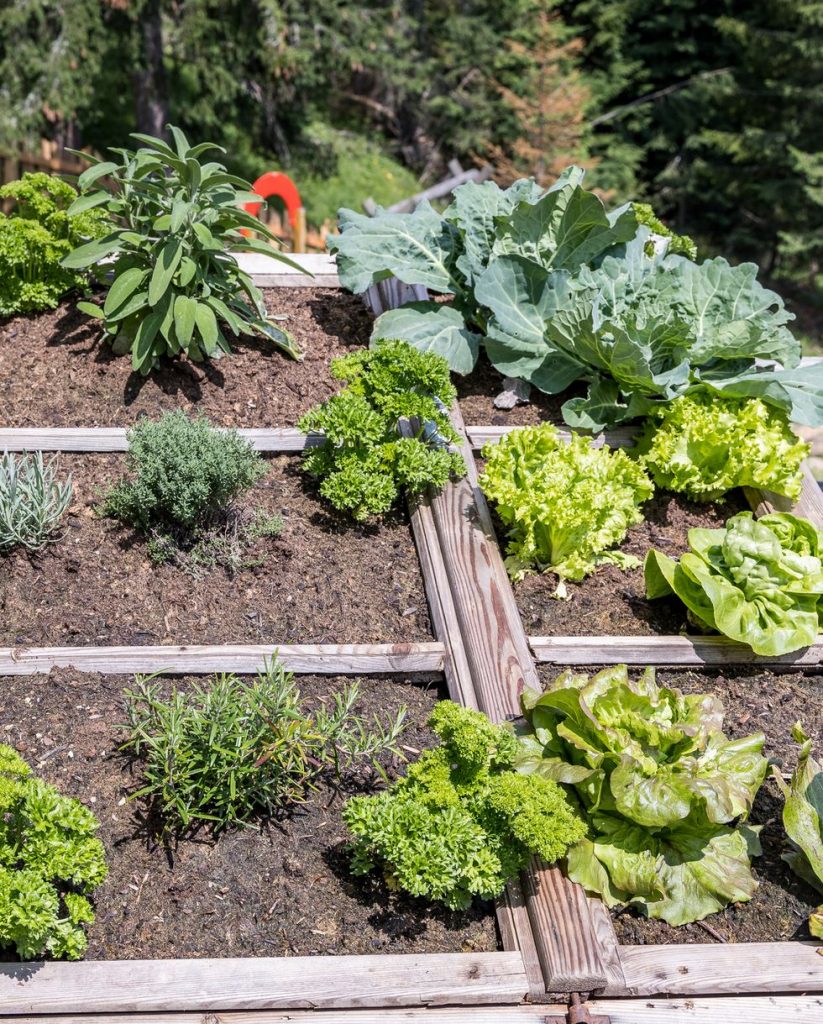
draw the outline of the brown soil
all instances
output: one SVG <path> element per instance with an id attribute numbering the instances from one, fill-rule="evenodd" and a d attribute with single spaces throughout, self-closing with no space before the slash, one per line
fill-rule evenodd
<path id="1" fill-rule="evenodd" d="M 145 415 L 156 416 L 166 410 L 182 408 L 202 413 L 218 424 L 248 427 L 291 426 L 314 404 L 330 396 L 340 386 L 329 373 L 330 359 L 367 343 L 373 318 L 359 297 L 331 289 L 270 289 L 264 294 L 269 312 L 288 316 L 282 325 L 292 333 L 306 357 L 296 363 L 263 338 L 240 338 L 233 341 L 233 355 L 199 366 L 185 359 L 169 363 L 145 378 L 132 372 L 129 357 L 114 356 L 95 321 L 76 311 L 72 302 L 63 303 L 56 311 L 36 316 L 0 320 L 0 426 L 125 426 Z"/>
<path id="2" fill-rule="evenodd" d="M 223 833 L 216 841 L 205 834 L 165 850 L 146 834 L 143 804 L 125 799 L 139 780 L 139 772 L 115 752 L 121 738 L 115 724 L 123 719 L 121 692 L 130 678 L 79 674 L 67 670 L 33 678 L 0 678 L 0 737 L 23 753 L 41 777 L 90 806 L 100 818 L 110 875 L 96 895 L 97 918 L 89 933 L 88 959 L 166 958 L 491 951 L 498 949 L 492 906 L 479 903 L 466 913 L 451 913 L 389 891 L 379 874 L 359 879 L 350 874 L 344 846 L 346 834 L 340 813 L 345 794 L 328 783 L 291 815 L 260 830 L 240 829 Z M 408 727 L 402 740 L 411 755 L 434 742 L 425 722 L 438 697 L 436 689 L 426 690 L 401 679 L 364 680 L 359 711 L 367 716 L 396 712 L 403 703 L 409 708 Z M 319 699 L 339 689 L 345 680 L 303 676 L 298 681 L 304 696 Z M 370 769 L 347 781 L 344 789 L 361 791 L 375 782 Z M 386 759 L 385 766 L 392 775 L 400 766 Z"/>
<path id="3" fill-rule="evenodd" d="M 752 860 L 754 873 L 760 884 L 752 900 L 706 918 L 704 927 L 697 923 L 679 928 L 640 916 L 636 910 L 627 909 L 613 914 L 619 942 L 627 944 L 701 943 L 719 941 L 706 926 L 729 942 L 758 942 L 811 939 L 807 926 L 809 912 L 822 901 L 820 895 L 795 876 L 780 857 L 786 846 L 782 820 L 782 797 L 771 778 L 763 786 L 755 802 L 751 816 L 751 823 L 764 826 L 760 834 L 763 855 Z M 688 692 L 713 692 L 720 696 L 726 709 L 725 730 L 731 737 L 741 737 L 760 730 L 766 733 L 765 755 L 781 764 L 783 772 L 791 773 L 796 763 L 796 746 L 791 737 L 791 726 L 800 719 L 810 736 L 823 736 L 823 676 L 805 673 L 758 673 L 742 668 L 714 672 L 658 671 L 658 681 Z M 546 683 L 552 678 L 551 670 L 542 672 Z"/>
<path id="4" fill-rule="evenodd" d="M 687 630 L 686 608 L 676 597 L 646 600 L 642 563 L 648 550 L 654 547 L 673 557 L 687 551 L 687 530 L 696 527 L 720 528 L 731 515 L 748 507 L 741 492 L 731 492 L 723 502 L 696 504 L 676 495 L 659 492 L 643 506 L 644 521 L 629 530 L 626 540 L 619 546 L 622 551 L 638 556 L 642 567 L 626 571 L 606 564 L 580 583 L 567 583 L 568 600 L 558 600 L 552 596 L 557 586 L 557 577 L 554 573 L 532 574 L 514 584 L 516 599 L 528 635 L 563 636 L 676 634 Z M 498 536 L 503 538 L 504 532 L 498 523 Z"/>
<path id="5" fill-rule="evenodd" d="M 474 370 L 466 378 L 455 375 L 453 379 L 457 388 L 460 407 L 466 425 L 531 426 L 547 420 L 562 424 L 561 406 L 571 397 L 585 394 L 585 385 L 574 386 L 560 395 L 546 395 L 535 388 L 531 389 L 529 402 L 509 410 L 501 410 L 494 407 L 493 400 L 503 389 L 503 377 L 490 363 L 482 353 Z"/>
<path id="6" fill-rule="evenodd" d="M 122 455 L 62 455 L 60 472 L 73 472 L 74 496 L 62 538 L 34 556 L 18 549 L 0 560 L 0 646 L 38 645 L 146 645 L 166 643 L 372 643 L 429 640 L 431 636 L 427 606 L 417 557 L 406 516 L 399 511 L 382 518 L 379 524 L 360 526 L 332 512 L 300 470 L 298 458 L 283 456 L 269 458 L 269 472 L 240 504 L 283 517 L 284 528 L 279 537 L 257 540 L 247 552 L 248 559 L 263 561 L 234 575 L 219 567 L 197 580 L 172 565 L 153 565 L 144 538 L 114 521 L 100 518 L 94 510 L 102 492 L 125 471 Z"/>

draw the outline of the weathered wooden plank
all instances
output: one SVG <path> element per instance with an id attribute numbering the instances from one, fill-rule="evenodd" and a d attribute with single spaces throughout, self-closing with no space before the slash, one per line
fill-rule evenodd
<path id="1" fill-rule="evenodd" d="M 92 452 L 97 453 L 126 451 L 128 447 L 127 428 L 109 427 L 53 428 L 0 428 L 0 451 Z M 319 434 L 306 435 L 295 428 L 249 428 L 236 431 L 242 436 L 249 440 L 258 452 L 299 452 L 323 442 L 323 436 Z"/>
<path id="2" fill-rule="evenodd" d="M 121 674 L 163 672 L 170 674 L 196 674 L 218 672 L 254 672 L 260 670 L 267 659 L 277 656 L 288 670 L 300 674 L 373 674 L 396 673 L 406 674 L 440 672 L 444 662 L 444 646 L 438 642 L 361 645 L 249 645 L 110 647 L 25 647 L 0 649 L 0 675 L 30 675 L 49 672 L 52 668 L 65 667 L 82 671 Z"/>
<path id="3" fill-rule="evenodd" d="M 428 293 L 424 286 L 405 284 L 393 276 L 370 286 L 362 295 L 362 299 L 375 316 L 378 316 L 387 310 L 395 308 L 411 301 L 426 300 Z"/>
<path id="4" fill-rule="evenodd" d="M 592 1016 L 607 1017 L 612 1024 L 802 1024 L 812 1024 L 823 1019 L 823 999 L 816 996 L 769 996 L 758 997 L 732 997 L 644 1000 L 626 1000 L 594 999 L 587 1006 Z"/>
<path id="5" fill-rule="evenodd" d="M 660 995 L 715 995 L 754 994 L 777 992 L 791 994 L 823 993 L 823 956 L 819 954 L 820 943 L 775 942 L 771 943 L 651 945 L 618 947 L 626 987 L 625 994 L 631 996 Z"/>
<path id="6" fill-rule="evenodd" d="M 544 1003 L 547 997 L 545 979 L 520 878 L 515 878 L 508 882 L 502 896 L 497 899 L 495 907 L 503 948 L 508 951 L 519 951 L 523 961 L 529 987 L 529 998 L 534 1003 Z"/>
<path id="7" fill-rule="evenodd" d="M 607 977 L 606 984 L 598 994 L 608 994 L 612 991 L 621 992 L 625 991 L 625 979 L 620 961 L 619 944 L 610 912 L 598 896 L 587 897 L 590 915 L 598 944 L 600 958 Z"/>
<path id="8" fill-rule="evenodd" d="M 254 283 L 260 288 L 338 288 L 340 284 L 334 257 L 326 253 L 310 254 L 286 253 L 287 257 L 312 275 L 302 273 L 282 262 L 258 253 L 234 253 L 238 263 L 243 270 L 250 274 Z"/>
<path id="9" fill-rule="evenodd" d="M 473 449 L 479 450 L 487 443 L 498 443 L 502 437 L 517 428 L 510 426 L 474 425 L 465 428 Z M 634 447 L 638 426 L 619 427 L 614 430 L 592 436 L 592 446 L 600 447 L 607 443 L 611 448 L 624 447 Z M 558 424 L 558 431 L 561 437 L 568 441 L 571 435 L 570 431 Z"/>
<path id="10" fill-rule="evenodd" d="M 538 662 L 562 665 L 612 665 L 616 664 L 678 666 L 761 664 L 774 668 L 793 669 L 799 667 L 813 667 L 823 664 L 823 637 L 810 647 L 793 653 L 776 657 L 757 656 L 748 646 L 721 636 L 674 636 L 568 636 L 530 637 L 529 641 Z"/>
<path id="11" fill-rule="evenodd" d="M 468 476 L 447 486 L 431 500 L 434 519 L 479 707 L 497 722 L 519 713 L 519 695 L 525 685 L 537 688 L 539 680 L 496 538 L 488 505 L 479 486 L 475 463 L 459 409 L 452 409 L 452 419 L 460 435 Z M 548 868 L 536 861 L 522 879 L 526 905 L 546 991 L 589 990 L 605 986 L 608 976 L 600 961 L 594 929 L 583 889 L 565 879 L 557 868 Z M 510 917 L 507 927 L 516 928 L 516 918 Z"/>
<path id="12" fill-rule="evenodd" d="M 93 1013 L 169 1011 L 208 1011 L 258 1009 L 331 1009 L 520 1003 L 528 990 L 522 961 L 518 953 L 464 953 L 454 954 L 202 959 L 174 960 L 54 962 L 0 965 L 0 1007 L 4 1014 Z"/>
<path id="13" fill-rule="evenodd" d="M 416 206 L 423 201 L 445 197 L 451 194 L 455 188 L 467 182 L 472 181 L 479 183 L 492 177 L 493 169 L 490 165 L 486 164 L 480 168 L 462 169 L 451 176 L 419 192 L 388 207 L 386 212 L 399 213 L 413 211 Z"/>

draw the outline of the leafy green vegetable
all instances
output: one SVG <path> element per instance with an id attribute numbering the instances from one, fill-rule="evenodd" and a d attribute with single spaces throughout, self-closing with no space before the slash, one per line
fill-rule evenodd
<path id="1" fill-rule="evenodd" d="M 708 694 L 687 695 L 657 684 L 651 667 L 638 680 L 631 680 L 624 664 L 590 677 L 565 670 L 543 694 L 527 690 L 521 698 L 526 724 L 520 728 L 519 770 L 572 786 L 586 814 L 590 831 L 568 854 L 568 876 L 602 897 L 609 906 L 630 902 L 648 915 L 678 925 L 697 920 L 733 902 L 749 900 L 757 887 L 750 870 L 750 857 L 759 851 L 755 828 L 734 822 L 746 819 L 766 771 L 762 733 L 731 741 L 722 733 L 723 709 L 718 699 Z"/>
<path id="2" fill-rule="evenodd" d="M 629 556 L 607 550 L 624 538 L 629 527 L 643 519 L 638 506 L 653 495 L 653 486 L 641 467 L 621 450 L 591 446 L 590 439 L 573 434 L 567 445 L 553 425 L 546 422 L 536 427 L 517 428 L 506 434 L 499 444 L 485 446 L 483 453 L 487 465 L 479 483 L 507 529 L 508 547 L 507 569 L 517 579 L 533 568 L 555 571 L 560 578 L 558 596 L 565 595 L 564 579 L 581 580 L 600 564 L 610 562 L 626 567 L 638 563 Z"/>
<path id="3" fill-rule="evenodd" d="M 465 909 L 475 895 L 488 900 L 501 893 L 507 881 L 525 867 L 533 853 L 553 863 L 584 835 L 584 827 L 556 783 L 536 775 L 530 778 L 512 770 L 518 744 L 509 728 L 494 725 L 479 712 L 445 701 L 436 706 L 429 723 L 442 741 L 438 748 L 425 752 L 389 790 L 373 796 L 354 796 L 344 807 L 343 816 L 354 838 L 352 871 L 361 875 L 381 865 L 389 883 L 414 895 L 443 902 L 452 909 Z"/>
<path id="4" fill-rule="evenodd" d="M 798 721 L 792 731 L 793 738 L 800 746 L 797 765 L 787 786 L 777 768 L 773 767 L 773 776 L 784 796 L 783 823 L 792 848 L 784 855 L 784 859 L 796 874 L 823 894 L 823 767 L 812 756 L 813 743 Z M 823 904 L 812 913 L 809 923 L 810 931 L 815 937 L 823 939 Z"/>
<path id="5" fill-rule="evenodd" d="M 689 236 L 678 235 L 671 231 L 656 215 L 651 205 L 634 202 L 632 206 L 638 223 L 649 228 L 652 233 L 665 241 L 665 250 L 667 254 L 676 255 L 682 255 L 694 261 L 697 259 L 697 246 Z M 654 242 L 650 240 L 647 244 L 647 254 L 652 255 Z"/>
<path id="6" fill-rule="evenodd" d="M 727 399 L 705 391 L 696 391 L 660 408 L 649 420 L 635 450 L 659 487 L 686 494 L 694 500 L 705 501 L 715 500 L 732 488 L 744 486 L 766 489 L 796 500 L 800 495 L 802 484 L 801 464 L 811 447 L 796 437 L 784 413 L 757 399 Z"/>
<path id="7" fill-rule="evenodd" d="M 73 214 L 68 211 L 78 192 L 61 179 L 43 173 L 25 173 L 21 180 L 10 182 L 0 188 L 0 202 L 13 201 L 10 215 L 0 214 L 0 315 L 37 312 L 55 307 L 64 295 L 73 290 L 84 288 L 88 281 L 88 273 L 68 271 L 59 263 L 74 247 L 106 233 L 106 220 L 98 210 Z"/>
<path id="8" fill-rule="evenodd" d="M 687 536 L 691 551 L 683 554 L 678 562 L 654 549 L 648 552 L 645 565 L 646 592 L 650 600 L 675 593 L 689 609 L 690 615 L 702 628 L 714 630 L 749 646 L 758 655 L 777 656 L 795 651 L 814 643 L 819 631 L 818 605 L 823 594 L 823 534 L 807 520 L 785 513 L 772 513 L 755 520 L 750 512 L 742 512 L 730 518 L 723 529 L 692 528 Z"/>
<path id="9" fill-rule="evenodd" d="M 449 446 L 458 440 L 447 413 L 456 396 L 445 360 L 433 352 L 419 352 L 401 340 L 380 340 L 371 350 L 359 351 L 332 361 L 332 373 L 349 386 L 302 417 L 299 426 L 305 432 L 323 432 L 325 443 L 308 449 L 303 465 L 307 472 L 321 479 L 320 492 L 333 506 L 360 520 L 389 511 L 403 488 L 417 494 L 430 485 L 439 489 L 453 476 L 461 476 L 466 472 L 462 456 Z M 415 436 L 399 437 L 398 422 L 402 418 L 417 423 Z"/>
<path id="10" fill-rule="evenodd" d="M 144 148 L 112 151 L 119 161 L 97 161 L 78 178 L 81 189 L 87 189 L 106 177 L 113 183 L 113 192 L 99 189 L 82 194 L 71 206 L 69 213 L 104 208 L 116 226 L 104 237 L 76 248 L 61 261 L 64 268 L 86 269 L 108 259 L 114 277 L 103 307 L 83 303 L 83 311 L 100 318 L 117 354 L 131 352 L 133 369 L 146 376 L 165 356 L 174 357 L 183 353 L 196 362 L 231 352 L 223 327 L 235 335 L 261 334 L 294 358 L 302 358 L 291 336 L 269 318 L 261 293 L 240 266 L 231 251 L 255 252 L 297 266 L 267 243 L 243 235 L 242 231 L 259 233 L 272 241 L 277 241 L 261 222 L 241 208 L 243 201 L 260 199 L 249 191 L 251 185 L 232 175 L 218 162 L 201 162 L 200 156 L 208 150 L 226 151 L 207 143 L 191 147 L 181 130 L 169 125 L 175 148 L 156 138 L 138 134 L 131 135 Z M 89 154 L 76 154 L 89 161 Z"/>
<path id="11" fill-rule="evenodd" d="M 564 420 L 577 429 L 598 430 L 648 414 L 653 407 L 704 386 L 734 398 L 756 397 L 803 424 L 823 423 L 823 365 L 797 371 L 801 347 L 785 325 L 793 318 L 778 295 L 761 287 L 754 263 L 732 267 L 721 257 L 698 264 L 674 251 L 679 245 L 655 246 L 646 210 L 631 203 L 608 214 L 597 196 L 582 189 L 582 171 L 570 167 L 546 193 L 526 178 L 503 190 L 491 183 L 461 185 L 443 216 L 424 203 L 413 214 L 380 214 L 373 218 L 341 209 L 341 234 L 332 240 L 343 284 L 357 293 L 388 276 L 454 296 L 451 303 L 418 302 L 383 314 L 376 322 L 372 338 L 401 337 L 420 349 L 439 351 L 457 373 L 471 371 L 481 345 L 496 368 L 508 376 L 525 379 L 547 393 L 560 394 L 576 381 L 589 382 L 589 395 L 572 399 L 563 406 Z M 758 366 L 756 359 L 773 360 L 785 369 Z M 692 254 L 685 239 L 679 246 Z"/>
<path id="12" fill-rule="evenodd" d="M 0 745 L 0 948 L 12 947 L 23 960 L 31 960 L 49 954 L 55 957 L 80 958 L 88 945 L 83 925 L 94 922 L 94 914 L 88 897 L 107 877 L 104 847 L 95 834 L 100 824 L 94 814 L 77 800 L 60 795 L 54 787 L 32 777 L 29 766 L 10 746 Z"/>

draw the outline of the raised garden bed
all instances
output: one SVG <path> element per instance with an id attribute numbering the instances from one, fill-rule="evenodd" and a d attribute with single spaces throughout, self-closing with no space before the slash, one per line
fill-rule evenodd
<path id="1" fill-rule="evenodd" d="M 139 769 L 116 750 L 124 737 L 117 724 L 124 721 L 123 689 L 133 685 L 132 677 L 56 670 L 48 676 L 0 678 L 0 718 L 3 740 L 21 751 L 44 779 L 95 809 L 108 853 L 109 877 L 96 895 L 96 921 L 90 929 L 86 959 L 123 959 L 280 956 L 393 953 L 449 953 L 495 951 L 498 947 L 492 906 L 478 903 L 466 913 L 451 913 L 391 892 L 377 874 L 358 879 L 350 873 L 340 809 L 346 795 L 380 783 L 369 767 L 336 781 L 327 777 L 303 806 L 262 828 L 236 829 L 214 840 L 205 828 L 192 838 L 164 843 L 157 833 L 158 821 L 146 818 L 145 802 L 128 800 L 139 784 Z M 408 679 L 378 676 L 363 680 L 358 710 L 368 718 L 408 708 L 408 726 L 401 741 L 410 757 L 433 744 L 433 735 L 424 723 L 443 691 Z M 341 677 L 300 676 L 299 688 L 311 705 L 327 700 L 347 682 Z M 382 761 L 391 777 L 403 763 L 391 755 Z M 183 676 L 172 685 L 189 688 L 195 679 Z"/>
<path id="2" fill-rule="evenodd" d="M 330 511 L 319 499 L 294 458 L 270 456 L 269 472 L 241 502 L 249 517 L 258 512 L 282 517 L 283 531 L 277 538 L 262 537 L 241 552 L 247 566 L 235 572 L 221 566 L 192 575 L 175 566 L 154 564 L 145 539 L 130 528 L 95 513 L 102 493 L 125 471 L 123 456 L 99 454 L 61 455 L 61 472 L 73 474 L 74 496 L 61 540 L 33 556 L 19 550 L 0 560 L 0 646 L 200 644 L 219 643 L 372 643 L 425 641 L 431 636 L 422 578 L 407 519 L 401 511 L 373 525 L 359 526 Z"/>

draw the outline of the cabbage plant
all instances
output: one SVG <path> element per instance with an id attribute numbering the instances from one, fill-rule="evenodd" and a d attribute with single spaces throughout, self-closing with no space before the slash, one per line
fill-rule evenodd
<path id="1" fill-rule="evenodd" d="M 646 555 L 645 576 L 647 597 L 654 599 L 674 594 L 687 606 L 691 618 L 703 629 L 714 630 L 749 646 L 757 655 L 778 656 L 809 646 L 817 639 L 819 628 L 818 606 L 823 594 L 823 533 L 807 520 L 787 513 L 772 513 L 755 520 L 751 512 L 742 512 L 729 519 L 723 529 L 692 528 L 688 534 L 689 551 L 677 561 L 654 548 Z"/>
<path id="2" fill-rule="evenodd" d="M 87 302 L 77 304 L 79 309 L 103 321 L 105 333 L 117 354 L 131 353 L 133 369 L 146 376 L 164 358 L 185 354 L 197 363 L 231 351 L 227 335 L 262 335 L 295 359 L 301 356 L 292 337 L 268 316 L 261 293 L 238 264 L 233 251 L 257 252 L 300 268 L 270 245 L 241 232 L 255 232 L 277 241 L 263 224 L 240 207 L 244 202 L 260 200 L 246 181 L 231 175 L 220 162 L 203 162 L 200 158 L 210 150 L 226 151 L 207 142 L 193 147 L 179 129 L 169 126 L 175 148 L 151 136 L 132 134 L 143 148 L 111 150 L 118 160 L 102 160 L 81 152 L 75 154 L 94 163 L 77 181 L 83 191 L 107 180 L 112 186 L 84 192 L 69 208 L 70 215 L 102 207 L 116 225 L 106 236 L 79 246 L 62 260 L 63 268 L 86 269 L 106 261 L 103 270 L 113 276 L 103 307 Z"/>
<path id="3" fill-rule="evenodd" d="M 772 768 L 773 776 L 784 796 L 783 823 L 790 842 L 790 849 L 783 857 L 796 874 L 819 892 L 823 894 L 823 767 L 812 756 L 812 740 L 804 731 L 800 723 L 796 723 L 792 731 L 793 738 L 800 746 L 797 765 L 787 786 L 776 766 Z M 823 939 L 823 904 L 810 915 L 809 928 L 814 937 Z"/>
<path id="4" fill-rule="evenodd" d="M 649 668 L 636 680 L 630 679 L 626 665 L 619 665 L 591 677 L 566 670 L 543 693 L 528 691 L 521 696 L 525 722 L 520 728 L 519 771 L 552 779 L 573 788 L 587 817 L 590 831 L 568 852 L 568 876 L 605 900 L 607 905 L 632 904 L 649 916 L 679 925 L 698 920 L 732 903 L 749 900 L 758 886 L 751 873 L 750 857 L 760 852 L 756 828 L 744 823 L 769 764 L 762 755 L 763 733 L 731 741 L 722 733 L 723 709 L 719 700 L 711 694 L 686 695 L 656 683 L 654 668 Z"/>

